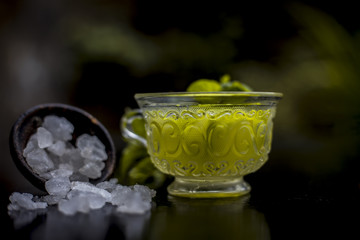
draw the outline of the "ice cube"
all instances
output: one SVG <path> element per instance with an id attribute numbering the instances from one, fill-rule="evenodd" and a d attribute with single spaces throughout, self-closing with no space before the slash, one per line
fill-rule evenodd
<path id="1" fill-rule="evenodd" d="M 96 161 L 102 161 L 107 159 L 107 153 L 106 153 L 104 144 L 95 136 L 91 136 L 87 134 L 82 134 L 82 135 L 78 137 L 76 141 L 76 145 L 80 150 L 81 152 L 81 156 L 88 159 Z"/>
<path id="2" fill-rule="evenodd" d="M 51 133 L 46 129 L 42 127 L 39 127 L 36 134 L 38 142 L 38 146 L 43 149 L 44 148 L 46 148 L 52 145 L 53 143 L 53 137 Z"/>
<path id="3" fill-rule="evenodd" d="M 57 140 L 59 141 L 57 141 L 53 144 L 48 147 L 47 150 L 52 153 L 58 156 L 62 156 L 66 151 L 66 149 L 67 151 L 66 146 L 64 141 Z"/>
<path id="4" fill-rule="evenodd" d="M 63 117 L 59 117 L 54 115 L 49 115 L 44 118 L 43 125 L 44 128 L 51 132 L 56 140 L 60 140 L 67 141 L 72 139 L 72 134 L 74 130 L 74 128 L 73 124 Z"/>
<path id="5" fill-rule="evenodd" d="M 45 182 L 45 187 L 47 191 L 50 195 L 54 195 L 65 196 L 69 191 L 71 187 L 71 185 L 70 181 L 68 177 L 59 177 L 57 178 L 53 178 Z"/>
<path id="6" fill-rule="evenodd" d="M 54 168 L 54 164 L 52 160 L 49 157 L 45 151 L 46 150 L 38 148 L 40 149 L 36 149 L 28 154 L 26 160 L 29 165 L 34 171 L 34 172 L 38 173 L 38 174 L 47 172 L 53 169 Z"/>
<path id="7" fill-rule="evenodd" d="M 105 167 L 105 163 L 96 161 L 98 162 L 89 162 L 85 163 L 85 165 L 79 169 L 79 172 L 84 175 L 92 179 L 95 179 L 100 177 L 101 176 L 101 172 L 104 167 Z"/>

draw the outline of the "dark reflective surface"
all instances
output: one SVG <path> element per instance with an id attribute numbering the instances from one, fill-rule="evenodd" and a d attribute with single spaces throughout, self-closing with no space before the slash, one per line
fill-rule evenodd
<path id="1" fill-rule="evenodd" d="M 192 199 L 172 197 L 167 195 L 165 189 L 159 190 L 151 211 L 144 215 L 129 215 L 115 213 L 113 206 L 108 206 L 100 210 L 93 211 L 88 214 L 78 214 L 74 216 L 66 216 L 62 214 L 54 207 L 50 207 L 47 211 L 31 212 L 12 212 L 9 216 L 5 209 L 8 200 L 4 194 L 2 198 L 2 217 L 4 229 L 16 239 L 153 239 L 242 239 L 323 239 L 336 237 L 340 239 L 359 239 L 360 235 L 358 229 L 360 225 L 360 189 L 355 177 L 345 174 L 320 178 L 311 178 L 287 171 L 261 171 L 246 177 L 247 181 L 253 186 L 251 194 L 238 198 L 218 199 Z"/>
<path id="2" fill-rule="evenodd" d="M 154 227 L 149 231 L 149 239 L 241 239 L 270 239 L 270 232 L 264 215 L 260 212 L 248 205 L 250 194 L 239 198 L 219 199 L 190 199 L 171 197 L 168 198 L 170 206 L 159 207 L 152 217 L 151 222 Z"/>
<path id="3" fill-rule="evenodd" d="M 0 4 L 0 138 L 0 217 L 2 234 L 1 239 L 240 239 L 248 238 L 273 239 L 360 239 L 360 196 L 360 120 L 359 13 L 354 1 L 213 1 L 158 1 L 120 1 L 114 0 L 90 1 L 2 0 Z M 184 91 L 190 83 L 199 78 L 217 79 L 227 72 L 232 79 L 243 81 L 258 91 L 276 91 L 285 93 L 274 121 L 274 139 L 269 161 L 257 172 L 244 178 L 252 187 L 251 194 L 243 205 L 242 200 L 197 201 L 169 199 L 165 191 L 159 191 L 155 206 L 149 214 L 140 216 L 115 215 L 104 209 L 86 215 L 80 214 L 70 217 L 60 215 L 54 207 L 45 212 L 21 212 L 8 215 L 6 207 L 12 191 L 27 192 L 38 194 L 38 190 L 29 183 L 16 168 L 9 152 L 8 139 L 11 126 L 20 114 L 31 107 L 42 103 L 61 102 L 80 107 L 99 119 L 110 132 L 119 153 L 125 146 L 119 130 L 119 121 L 126 107 L 137 108 L 134 93 Z"/>
<path id="4" fill-rule="evenodd" d="M 91 239 L 107 239 L 111 238 L 122 239 L 140 239 L 144 238 L 145 230 L 148 226 L 151 213 L 149 212 L 143 215 L 136 215 L 116 214 L 113 206 L 108 205 L 101 209 L 92 211 L 87 214 L 78 214 L 74 216 L 67 216 L 58 211 L 56 207 L 50 207 L 45 211 L 22 211 L 10 212 L 9 214 L 13 222 L 13 234 L 18 239 Z"/>

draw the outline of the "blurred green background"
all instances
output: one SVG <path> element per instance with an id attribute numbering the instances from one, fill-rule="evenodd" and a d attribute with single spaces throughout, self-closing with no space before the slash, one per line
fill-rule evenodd
<path id="1" fill-rule="evenodd" d="M 275 91 L 285 93 L 279 105 L 274 127 L 273 146 L 269 162 L 260 170 L 266 172 L 293 171 L 310 179 L 326 176 L 347 176 L 359 182 L 359 161 L 360 101 L 359 97 L 360 61 L 360 21 L 355 2 L 301 1 L 201 1 L 92 0 L 64 1 L 30 0 L 1 0 L 0 5 L 0 112 L 1 145 L 0 178 L 2 189 L 9 191 L 37 191 L 17 170 L 10 157 L 8 145 L 8 136 L 12 125 L 20 114 L 29 108 L 40 103 L 59 102 L 75 105 L 89 112 L 101 121 L 109 130 L 120 154 L 125 145 L 119 131 L 119 121 L 126 107 L 137 107 L 132 95 L 138 92 L 184 91 L 189 84 L 199 78 L 219 79 L 223 74 L 230 74 L 233 79 L 241 81 L 258 91 Z"/>

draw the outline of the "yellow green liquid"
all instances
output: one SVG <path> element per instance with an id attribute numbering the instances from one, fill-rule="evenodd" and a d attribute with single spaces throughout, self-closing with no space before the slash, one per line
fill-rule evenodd
<path id="1" fill-rule="evenodd" d="M 228 179 L 239 178 L 260 168 L 267 160 L 270 149 L 272 136 L 272 120 L 275 114 L 275 107 L 253 106 L 200 105 L 187 107 L 149 108 L 144 111 L 145 116 L 148 147 L 148 151 L 155 166 L 163 172 L 184 179 L 200 179 L 205 182 L 211 179 Z"/>

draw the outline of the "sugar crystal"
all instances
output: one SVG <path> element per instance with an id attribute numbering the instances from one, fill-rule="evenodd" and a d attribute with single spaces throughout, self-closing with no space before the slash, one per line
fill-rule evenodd
<path id="1" fill-rule="evenodd" d="M 146 201 L 143 201 L 141 194 L 138 192 L 131 192 L 127 195 L 127 199 L 122 205 L 118 206 L 117 211 L 120 212 L 132 214 L 142 214 L 150 210 L 151 206 L 150 202 Z"/>
<path id="2" fill-rule="evenodd" d="M 86 176 L 78 172 L 73 173 L 70 177 L 70 181 L 72 182 L 74 181 L 85 182 L 89 182 L 89 178 Z"/>
<path id="3" fill-rule="evenodd" d="M 52 153 L 58 156 L 62 156 L 66 151 L 66 149 L 67 151 L 66 146 L 64 141 L 57 140 L 59 141 L 57 141 L 53 144 L 49 146 L 48 146 L 47 150 Z"/>
<path id="4" fill-rule="evenodd" d="M 156 192 L 156 191 L 146 186 L 142 185 L 139 185 L 137 184 L 133 186 L 133 190 L 136 192 L 140 193 L 141 196 L 144 201 L 149 201 L 149 203 L 154 196 L 155 198 Z"/>
<path id="5" fill-rule="evenodd" d="M 90 183 L 88 183 L 75 181 L 71 183 L 72 185 L 71 189 L 73 190 L 77 190 L 86 192 L 90 192 L 95 193 L 102 196 L 103 197 L 108 201 L 111 197 L 111 193 L 103 189 L 98 188 L 92 184 Z"/>
<path id="6" fill-rule="evenodd" d="M 130 186 L 124 186 L 119 184 L 116 178 L 101 182 L 96 185 L 89 182 L 89 179 L 96 179 L 100 177 L 105 166 L 105 161 L 108 157 L 104 145 L 97 136 L 92 136 L 85 133 L 78 137 L 74 147 L 72 136 L 74 127 L 66 118 L 51 115 L 44 118 L 43 125 L 37 129 L 37 132 L 30 137 L 24 150 L 23 154 L 29 166 L 40 176 L 46 179 L 45 186 L 48 195 L 38 197 L 31 194 L 14 192 L 9 198 L 10 202 L 8 205 L 8 211 L 19 211 L 22 209 L 28 209 L 32 210 L 45 208 L 49 205 L 57 205 L 59 211 L 67 215 L 73 215 L 78 212 L 86 213 L 93 209 L 99 209 L 104 207 L 107 202 L 117 207 L 117 211 L 126 213 L 137 214 L 143 213 L 147 211 L 151 208 L 151 201 L 156 192 L 148 187 L 140 185 Z"/>
<path id="7" fill-rule="evenodd" d="M 77 190 L 72 190 L 67 194 L 67 198 L 70 199 L 72 199 L 79 196 L 82 197 L 86 197 L 87 201 L 89 204 L 90 209 L 97 209 L 101 208 L 105 205 L 106 201 L 106 199 L 100 195 L 92 192 L 88 192 Z"/>
<path id="8" fill-rule="evenodd" d="M 128 199 L 128 197 L 132 192 L 131 188 L 127 186 L 118 185 L 111 193 L 111 195 L 110 202 L 114 205 L 123 205 Z"/>
<path id="9" fill-rule="evenodd" d="M 38 148 L 39 148 L 38 145 L 37 135 L 35 134 L 33 135 L 32 135 L 28 141 L 26 146 L 24 150 L 23 151 L 23 156 L 26 157 L 27 157 L 29 153 Z"/>
<path id="10" fill-rule="evenodd" d="M 107 155 L 105 151 L 105 147 L 103 143 L 95 136 L 91 136 L 87 134 L 83 134 L 77 138 L 76 145 L 80 150 L 81 152 L 81 156 L 88 159 L 96 161 L 102 161 L 107 159 Z"/>
<path id="11" fill-rule="evenodd" d="M 10 199 L 12 206 L 11 204 L 9 208 L 20 208 L 18 209 L 22 208 L 26 209 L 31 210 L 46 208 L 47 206 L 47 204 L 42 202 L 35 202 L 32 200 L 33 196 L 32 194 L 27 193 L 23 193 L 13 192 L 9 198 L 9 201 Z"/>
<path id="12" fill-rule="evenodd" d="M 86 213 L 90 211 L 90 207 L 86 197 L 84 196 L 77 196 L 71 199 L 63 199 L 59 201 L 58 206 L 59 211 L 67 215 L 73 215 L 77 212 L 79 212 Z"/>
<path id="13" fill-rule="evenodd" d="M 70 177 L 72 175 L 73 171 L 69 169 L 63 168 L 59 168 L 55 170 L 54 170 L 50 172 L 49 171 L 50 178 L 66 177 Z"/>
<path id="14" fill-rule="evenodd" d="M 45 148 L 51 146 L 53 143 L 53 137 L 51 133 L 49 131 L 42 127 L 38 127 L 36 135 L 37 135 L 38 145 L 41 148 Z"/>
<path id="15" fill-rule="evenodd" d="M 44 195 L 46 196 L 42 196 L 39 200 L 40 201 L 45 202 L 49 205 L 54 205 L 58 204 L 61 199 L 64 199 L 64 196 L 56 195 Z"/>
<path id="16" fill-rule="evenodd" d="M 74 171 L 77 171 L 83 166 L 84 162 L 84 158 L 80 155 L 80 151 L 79 149 L 71 148 L 72 149 L 68 149 L 60 158 L 60 162 L 70 164 L 73 168 Z"/>
<path id="17" fill-rule="evenodd" d="M 119 181 L 115 178 L 113 178 L 108 181 L 104 181 L 97 184 L 96 187 L 107 190 L 107 191 L 111 193 L 116 187 L 117 185 L 117 181 Z"/>
<path id="18" fill-rule="evenodd" d="M 54 168 L 54 164 L 52 160 L 49 157 L 45 150 L 43 149 L 38 148 L 29 153 L 26 158 L 27 162 L 34 171 L 39 174 L 42 173 L 48 172 L 48 171 L 53 169 Z"/>
<path id="19" fill-rule="evenodd" d="M 43 127 L 45 128 L 52 133 L 54 137 L 56 140 L 60 140 L 67 141 L 72 139 L 72 134 L 74 130 L 74 128 L 73 124 L 63 117 L 59 117 L 54 115 L 49 115 L 51 116 L 47 116 L 44 118 Z"/>
<path id="20" fill-rule="evenodd" d="M 87 162 L 86 164 L 79 169 L 79 172 L 84 175 L 92 179 L 95 179 L 100 177 L 101 176 L 101 172 L 105 165 L 103 162 Z"/>
<path id="21" fill-rule="evenodd" d="M 64 196 L 67 194 L 71 187 L 71 185 L 70 181 L 68 177 L 59 177 L 55 178 L 52 178 L 49 180 L 45 182 L 45 187 L 47 191 L 50 195 L 55 195 Z"/>

